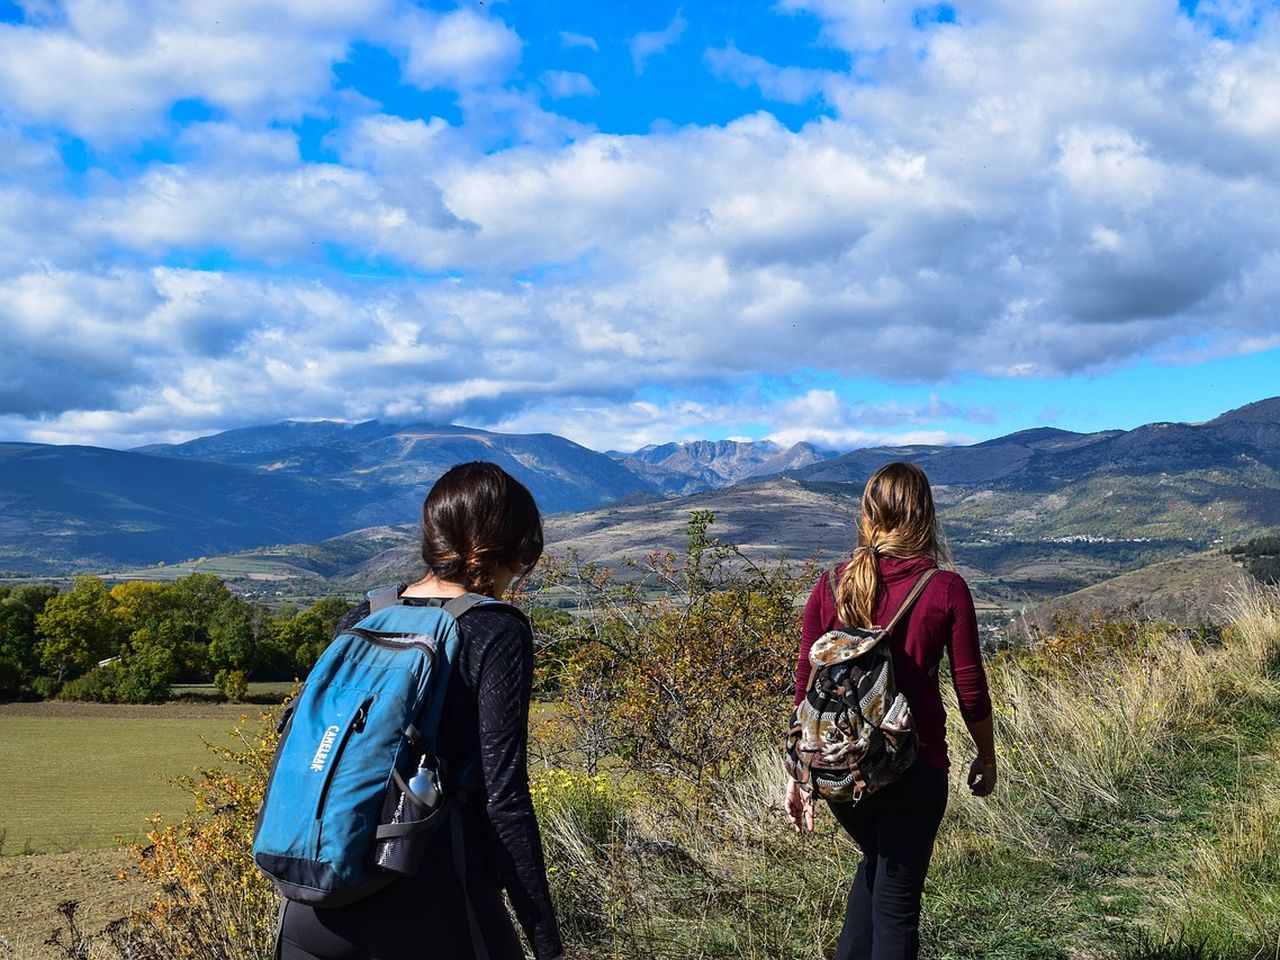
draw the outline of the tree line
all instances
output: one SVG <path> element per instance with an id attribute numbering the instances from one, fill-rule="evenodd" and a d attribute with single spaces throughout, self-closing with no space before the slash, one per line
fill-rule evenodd
<path id="1" fill-rule="evenodd" d="M 1280 536 L 1264 536 L 1252 539 L 1243 544 L 1230 547 L 1226 552 L 1235 559 L 1243 563 L 1249 573 L 1257 580 L 1265 584 L 1280 584 Z"/>
<path id="2" fill-rule="evenodd" d="M 197 573 L 169 583 L 131 581 L 108 587 L 99 577 L 80 576 L 68 590 L 45 584 L 0 586 L 0 693 L 114 702 L 152 702 L 167 699 L 174 684 L 210 683 L 233 700 L 244 696 L 249 680 L 288 680 L 304 676 L 332 637 L 337 622 L 352 604 L 342 598 L 325 598 L 303 610 L 292 607 L 274 610 L 234 594 L 214 575 Z"/>

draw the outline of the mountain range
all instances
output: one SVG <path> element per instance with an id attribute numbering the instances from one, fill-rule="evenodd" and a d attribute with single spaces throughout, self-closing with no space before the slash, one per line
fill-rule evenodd
<path id="1" fill-rule="evenodd" d="M 19 443 L 0 444 L 0 569 L 47 574 L 181 560 L 283 544 L 315 543 L 363 528 L 412 524 L 427 486 L 451 463 L 479 458 L 497 461 L 525 482 L 549 515 L 548 538 L 613 557 L 679 542 L 689 509 L 714 509 L 720 536 L 798 557 L 846 549 L 849 516 L 868 474 L 890 459 L 913 460 L 927 470 L 958 560 L 989 580 L 991 592 L 1043 596 L 1074 589 L 1152 561 L 1280 527 L 1280 399 L 1272 397 L 1199 424 L 1162 423 L 1084 434 L 1042 427 L 966 446 L 911 445 L 862 449 L 839 455 L 802 443 L 786 449 L 767 442 L 727 441 L 656 445 L 631 452 L 598 453 L 555 435 L 507 435 L 459 426 L 289 422 L 235 430 L 174 445 L 153 445 L 129 451 Z"/>
<path id="2" fill-rule="evenodd" d="M 730 440 L 696 441 L 646 446 L 628 455 L 612 451 L 609 455 L 620 461 L 625 467 L 664 493 L 671 495 L 688 495 L 802 468 L 838 456 L 835 452 L 824 450 L 808 443 L 797 443 L 787 448 L 770 441 L 747 442 Z"/>
<path id="3" fill-rule="evenodd" d="M 454 425 L 312 422 L 285 422 L 224 432 L 178 444 L 155 444 L 124 451 L 82 446 L 0 442 L 0 570 L 49 574 L 127 564 L 167 562 L 272 544 L 320 540 L 360 528 L 412 521 L 430 484 L 453 463 L 482 459 L 496 462 L 524 481 L 547 514 L 589 509 L 600 505 L 650 500 L 722 486 L 771 464 L 781 467 L 811 462 L 818 453 L 787 456 L 776 444 L 729 441 L 688 445 L 696 452 L 682 456 L 674 449 L 656 457 L 651 449 L 611 457 L 551 434 L 511 435 Z"/>

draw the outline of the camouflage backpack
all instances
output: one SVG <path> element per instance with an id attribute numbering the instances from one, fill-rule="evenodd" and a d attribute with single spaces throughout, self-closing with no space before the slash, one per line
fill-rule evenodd
<path id="1" fill-rule="evenodd" d="M 811 672 L 805 697 L 792 714 L 786 745 L 786 765 L 790 776 L 811 794 L 833 802 L 855 802 L 897 780 L 916 758 L 918 739 L 910 707 L 895 685 L 892 655 L 885 638 L 912 607 L 937 569 L 922 572 L 886 627 L 850 627 L 829 631 L 815 641 L 809 653 Z M 835 596 L 835 570 L 827 574 L 827 582 Z"/>

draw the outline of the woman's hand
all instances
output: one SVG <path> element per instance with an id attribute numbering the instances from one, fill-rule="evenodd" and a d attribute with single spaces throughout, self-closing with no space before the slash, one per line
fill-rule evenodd
<path id="1" fill-rule="evenodd" d="M 970 768 L 967 781 L 973 795 L 984 798 L 993 792 L 997 779 L 993 721 L 994 716 L 990 715 L 981 720 L 972 722 L 966 721 L 977 755 Z"/>
<path id="2" fill-rule="evenodd" d="M 967 781 L 973 795 L 980 797 L 985 797 L 991 794 L 994 790 L 997 778 L 997 764 L 994 756 L 985 757 L 980 755 L 973 760 L 970 768 Z"/>
<path id="3" fill-rule="evenodd" d="M 786 790 L 785 807 L 788 819 L 797 833 L 812 832 L 813 828 L 814 805 L 812 796 L 803 790 L 798 782 L 793 779 L 789 778 Z"/>

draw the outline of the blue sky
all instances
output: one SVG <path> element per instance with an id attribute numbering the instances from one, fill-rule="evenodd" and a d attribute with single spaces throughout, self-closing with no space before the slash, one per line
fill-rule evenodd
<path id="1" fill-rule="evenodd" d="M 878 0 L 785 0 L 772 4 L 405 3 L 400 0 L 0 0 L 0 439 L 130 446 L 288 418 L 460 422 L 499 430 L 557 432 L 601 450 L 676 439 L 747 437 L 845 447 L 896 442 L 970 442 L 1041 424 L 1088 431 L 1160 420 L 1198 421 L 1280 390 L 1280 9 L 1243 0 L 999 0 L 919 5 Z"/>

